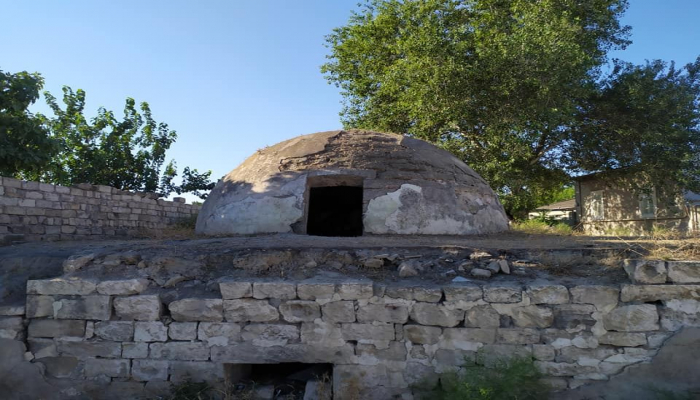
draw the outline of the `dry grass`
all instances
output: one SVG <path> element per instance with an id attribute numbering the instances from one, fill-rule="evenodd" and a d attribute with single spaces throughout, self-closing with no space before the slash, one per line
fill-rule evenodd
<path id="1" fill-rule="evenodd" d="M 571 236 L 574 232 L 570 226 L 562 223 L 554 224 L 549 224 L 543 221 L 533 219 L 512 223 L 512 229 L 517 232 L 521 232 L 527 234 L 542 235 Z"/>

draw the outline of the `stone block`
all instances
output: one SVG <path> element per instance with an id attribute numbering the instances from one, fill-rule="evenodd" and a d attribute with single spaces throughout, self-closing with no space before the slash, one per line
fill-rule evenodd
<path id="1" fill-rule="evenodd" d="M 277 309 L 269 304 L 268 300 L 242 299 L 236 300 L 225 300 L 223 303 L 225 317 L 227 321 L 236 322 L 244 322 L 248 321 L 253 322 L 264 322 L 275 321 L 279 319 L 279 313 Z"/>
<path id="2" fill-rule="evenodd" d="M 285 321 L 294 323 L 297 322 L 304 322 L 313 321 L 316 319 L 321 317 L 320 305 L 314 301 L 296 300 L 298 301 L 290 301 L 280 304 L 279 311 Z"/>
<path id="3" fill-rule="evenodd" d="M 375 365 L 387 361 L 406 361 L 407 353 L 406 347 L 403 342 L 391 341 L 386 348 L 379 348 L 372 344 L 365 344 L 359 343 L 356 347 L 356 353 L 358 357 L 358 363 L 366 365 Z"/>
<path id="4" fill-rule="evenodd" d="M 539 344 L 532 344 L 532 355 L 535 360 L 544 361 L 550 361 L 554 360 L 555 356 L 555 348 L 549 345 Z"/>
<path id="5" fill-rule="evenodd" d="M 606 315 L 603 320 L 605 329 L 612 331 L 635 332 L 659 330 L 659 315 L 655 305 L 647 304 L 641 305 L 633 305 L 618 307 Z"/>
<path id="6" fill-rule="evenodd" d="M 218 322 L 223 320 L 223 300 L 219 299 L 211 299 L 189 298 L 171 302 L 168 306 L 173 319 L 177 321 L 197 321 Z"/>
<path id="7" fill-rule="evenodd" d="M 562 285 L 531 285 L 526 288 L 527 294 L 529 297 L 532 304 L 568 304 L 570 298 L 568 289 Z"/>
<path id="8" fill-rule="evenodd" d="M 567 363 L 577 363 L 582 365 L 597 366 L 601 361 L 621 352 L 617 349 L 608 347 L 602 347 L 594 349 L 583 349 L 575 347 L 566 347 L 559 350 L 559 354 L 555 358 L 556 362 Z"/>
<path id="9" fill-rule="evenodd" d="M 643 346 L 647 344 L 647 339 L 645 333 L 635 333 L 613 332 L 608 332 L 598 338 L 598 342 L 601 344 L 606 344 L 616 346 L 626 347 L 630 347 Z"/>
<path id="10" fill-rule="evenodd" d="M 232 363 L 247 364 L 254 363 L 258 364 L 299 362 L 304 363 L 318 363 L 347 364 L 355 362 L 354 346 L 350 344 L 339 347 L 329 347 L 300 343 L 294 343 L 283 346 L 261 347 L 255 346 L 250 343 L 240 343 L 222 347 L 218 346 L 212 347 L 212 360 L 216 363 Z"/>
<path id="11" fill-rule="evenodd" d="M 678 283 L 700 283 L 700 262 L 696 261 L 667 261 L 668 269 L 668 277 L 671 282 Z"/>
<path id="12" fill-rule="evenodd" d="M 49 338 L 72 337 L 83 337 L 85 334 L 85 330 L 86 322 L 82 320 L 45 320 L 35 319 L 30 321 L 28 329 L 28 333 L 29 337 L 44 337 Z"/>
<path id="13" fill-rule="evenodd" d="M 413 297 L 416 301 L 425 302 L 433 302 L 431 303 L 439 302 L 442 298 L 443 294 L 441 288 L 435 287 L 414 287 L 412 293 L 413 291 Z"/>
<path id="14" fill-rule="evenodd" d="M 8 317 L 0 317 L 0 339 L 23 340 L 24 338 L 24 325 L 22 317 L 16 316 L 12 316 Z"/>
<path id="15" fill-rule="evenodd" d="M 400 286 L 390 285 L 385 288 L 385 296 L 396 299 L 413 300 L 413 287 L 407 286 Z"/>
<path id="16" fill-rule="evenodd" d="M 532 327 L 533 328 L 546 328 L 551 326 L 554 320 L 552 310 L 546 307 L 536 306 L 526 306 L 522 307 L 517 307 L 513 308 L 510 314 L 516 326 L 524 328 Z"/>
<path id="17" fill-rule="evenodd" d="M 581 375 L 595 373 L 597 368 L 590 366 L 584 366 L 573 363 L 560 363 L 548 361 L 535 361 L 536 366 L 543 374 L 556 377 Z"/>
<path id="18" fill-rule="evenodd" d="M 622 302 L 649 302 L 684 299 L 696 299 L 700 300 L 700 285 L 622 285 L 621 298 Z"/>
<path id="19" fill-rule="evenodd" d="M 538 329 L 524 328 L 502 328 L 497 330 L 497 342 L 508 344 L 534 344 L 540 342 L 540 333 Z"/>
<path id="20" fill-rule="evenodd" d="M 56 300 L 53 304 L 54 318 L 59 319 L 82 319 L 108 321 L 111 317 L 112 301 L 110 296 L 94 295 L 80 297 L 75 299 L 66 299 Z"/>
<path id="21" fill-rule="evenodd" d="M 57 352 L 62 356 L 69 356 L 79 358 L 81 359 L 93 357 L 110 358 L 120 358 L 122 352 L 121 343 L 96 341 L 73 341 L 57 340 L 56 343 Z"/>
<path id="22" fill-rule="evenodd" d="M 25 305 L 0 305 L 0 316 L 21 316 L 25 315 Z"/>
<path id="23" fill-rule="evenodd" d="M 215 323 L 203 322 L 199 324 L 197 336 L 200 341 L 206 342 L 208 346 L 225 346 L 230 343 L 239 341 L 241 336 L 241 328 L 239 324 L 233 323 Z"/>
<path id="24" fill-rule="evenodd" d="M 149 346 L 150 354 L 150 358 L 155 359 L 179 360 L 188 361 L 199 361 L 208 360 L 210 355 L 209 347 L 205 343 L 193 342 L 170 342 L 166 343 L 151 343 Z"/>
<path id="25" fill-rule="evenodd" d="M 362 323 L 369 322 L 373 322 L 396 323 L 403 324 L 407 322 L 409 315 L 409 311 L 408 306 L 399 304 L 368 304 L 359 307 L 357 311 L 357 321 Z"/>
<path id="26" fill-rule="evenodd" d="M 161 322 L 157 321 L 151 322 L 135 322 L 134 342 L 165 342 L 168 338 L 168 327 Z"/>
<path id="27" fill-rule="evenodd" d="M 405 338 L 413 343 L 418 344 L 432 345 L 437 343 L 442 333 L 442 328 L 418 325 L 405 325 L 403 330 L 404 332 Z"/>
<path id="28" fill-rule="evenodd" d="M 485 344 L 494 344 L 496 337 L 496 329 L 474 328 L 448 328 L 443 331 L 443 336 L 439 343 L 440 348 L 472 351 L 476 351 Z"/>
<path id="29" fill-rule="evenodd" d="M 168 328 L 168 334 L 171 340 L 196 340 L 197 336 L 197 322 L 172 322 Z"/>
<path id="30" fill-rule="evenodd" d="M 291 300 L 296 298 L 296 286 L 293 282 L 280 281 L 275 282 L 253 282 L 253 297 L 256 299 L 270 299 Z"/>
<path id="31" fill-rule="evenodd" d="M 44 317 L 53 316 L 53 306 L 54 298 L 53 296 L 33 295 L 27 295 L 26 304 L 26 318 L 39 318 Z"/>
<path id="32" fill-rule="evenodd" d="M 122 344 L 122 358 L 137 359 L 141 359 L 148 358 L 148 343 L 144 342 L 134 343 L 136 342 L 127 342 Z"/>
<path id="33" fill-rule="evenodd" d="M 80 360 L 74 357 L 46 357 L 38 361 L 46 368 L 46 375 L 55 378 L 61 378 L 84 379 L 83 370 L 81 366 Z"/>
<path id="34" fill-rule="evenodd" d="M 487 344 L 482 347 L 477 355 L 477 363 L 485 366 L 488 368 L 492 368 L 513 358 L 532 358 L 532 350 L 530 346 L 526 346 L 507 344 Z"/>
<path id="35" fill-rule="evenodd" d="M 465 327 L 486 328 L 498 328 L 500 325 L 500 314 L 490 305 L 474 306 L 467 310 L 465 316 Z"/>
<path id="36" fill-rule="evenodd" d="M 570 288 L 570 293 L 572 297 L 572 303 L 581 304 L 591 304 L 595 306 L 599 312 L 609 312 L 617 306 L 620 293 L 620 291 L 617 287 L 596 285 L 582 285 Z"/>
<path id="37" fill-rule="evenodd" d="M 86 360 L 85 365 L 85 372 L 87 377 L 96 377 L 103 375 L 113 378 L 128 378 L 130 371 L 130 360 L 110 359 L 99 359 L 91 358 Z"/>
<path id="38" fill-rule="evenodd" d="M 105 295 L 133 295 L 138 294 L 148 289 L 149 281 L 145 279 L 125 279 L 123 280 L 115 280 L 103 281 L 98 284 L 96 289 L 98 293 Z"/>
<path id="39" fill-rule="evenodd" d="M 522 301 L 522 291 L 520 287 L 512 286 L 489 286 L 484 288 L 484 300 L 491 303 L 518 303 Z"/>
<path id="40" fill-rule="evenodd" d="M 351 300 L 368 299 L 372 297 L 374 293 L 373 286 L 372 282 L 345 282 L 337 285 L 337 293 L 341 300 Z"/>
<path id="41" fill-rule="evenodd" d="M 50 295 L 88 295 L 94 293 L 96 289 L 96 283 L 92 281 L 75 278 L 52 278 L 54 279 L 38 280 L 31 280 L 27 281 L 27 294 Z"/>
<path id="42" fill-rule="evenodd" d="M 341 331 L 343 339 L 347 340 L 380 341 L 389 341 L 395 339 L 395 331 L 393 325 L 378 325 L 354 323 L 345 323 L 341 325 Z"/>
<path id="43" fill-rule="evenodd" d="M 36 360 L 48 357 L 57 357 L 58 353 L 54 339 L 28 339 L 27 342 L 29 351 L 34 355 L 34 359 Z"/>
<path id="44" fill-rule="evenodd" d="M 94 327 L 94 331 L 95 335 L 104 340 L 119 341 L 121 342 L 126 341 L 132 341 L 134 334 L 134 323 L 129 321 L 103 321 L 101 322 L 97 322 Z"/>
<path id="45" fill-rule="evenodd" d="M 474 285 L 450 285 L 443 288 L 445 295 L 445 301 L 449 302 L 462 301 L 477 301 L 483 299 L 483 291 L 481 287 Z"/>
<path id="46" fill-rule="evenodd" d="M 596 310 L 595 306 L 588 304 L 563 304 L 553 306 L 554 321 L 553 326 L 558 329 L 573 330 L 589 330 L 596 324 L 596 320 L 591 316 Z"/>
<path id="47" fill-rule="evenodd" d="M 139 296 L 120 297 L 114 298 L 114 308 L 117 317 L 123 320 L 150 321 L 155 321 L 159 319 L 162 312 L 162 304 L 158 295 L 137 295 Z"/>
<path id="48" fill-rule="evenodd" d="M 216 382 L 224 379 L 224 369 L 222 365 L 211 362 L 195 361 L 172 361 L 170 364 L 170 382 L 177 383 L 188 381 L 193 382 Z"/>
<path id="49" fill-rule="evenodd" d="M 461 323 L 464 319 L 465 312 L 462 310 L 458 310 L 445 307 L 447 306 L 431 303 L 415 303 L 410 312 L 411 319 L 421 325 L 429 325 L 449 327 L 454 327 Z"/>
<path id="50" fill-rule="evenodd" d="M 252 343 L 253 345 L 262 347 L 283 346 L 291 342 L 297 342 L 300 337 L 299 327 L 292 325 L 270 324 L 251 324 L 244 327 L 241 333 L 241 337 L 243 341 Z"/>
<path id="51" fill-rule="evenodd" d="M 355 322 L 356 318 L 354 304 L 352 301 L 337 301 L 328 303 L 322 306 L 322 310 L 323 320 L 329 322 Z"/>
<path id="52" fill-rule="evenodd" d="M 657 261 L 638 259 L 627 259 L 623 261 L 623 268 L 630 278 L 634 283 L 651 284 L 665 283 L 668 275 L 665 261 Z"/>
<path id="53" fill-rule="evenodd" d="M 472 351 L 439 349 L 435 353 L 434 360 L 439 366 L 446 367 L 453 367 L 470 366 L 475 364 L 477 352 Z"/>
<path id="54" fill-rule="evenodd" d="M 167 381 L 169 374 L 169 362 L 161 360 L 133 360 L 131 368 L 131 376 L 133 380 L 140 381 Z"/>
<path id="55" fill-rule="evenodd" d="M 252 283 L 248 282 L 221 282 L 219 285 L 222 296 L 222 298 L 226 300 L 233 299 L 238 299 L 253 296 Z"/>
<path id="56" fill-rule="evenodd" d="M 345 345 L 345 341 L 342 336 L 340 325 L 338 324 L 317 320 L 313 322 L 305 322 L 301 324 L 300 338 L 302 343 L 317 345 L 323 347 L 339 347 Z"/>
<path id="57" fill-rule="evenodd" d="M 302 282 L 297 285 L 297 294 L 299 299 L 306 300 L 324 300 L 331 299 L 335 292 L 335 283 L 307 282 Z"/>

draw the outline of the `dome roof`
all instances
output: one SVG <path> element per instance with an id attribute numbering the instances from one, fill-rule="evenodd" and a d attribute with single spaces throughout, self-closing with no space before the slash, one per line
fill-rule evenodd
<path id="1" fill-rule="evenodd" d="M 259 150 L 219 181 L 203 205 L 197 220 L 196 231 L 202 234 L 247 234 L 281 232 L 316 233 L 316 225 L 350 225 L 357 221 L 361 223 L 360 234 L 474 234 L 498 232 L 508 229 L 507 218 L 494 192 L 478 174 L 450 153 L 424 141 L 400 135 L 357 130 L 339 130 L 300 136 Z"/>

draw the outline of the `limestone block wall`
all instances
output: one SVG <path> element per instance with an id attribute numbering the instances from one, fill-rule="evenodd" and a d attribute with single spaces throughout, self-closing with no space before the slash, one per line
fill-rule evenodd
<path id="1" fill-rule="evenodd" d="M 71 187 L 19 180 L 0 176 L 0 240 L 70 240 L 132 235 L 144 229 L 160 229 L 184 219 L 195 218 L 200 209 L 199 205 L 185 204 L 184 199 L 177 201 L 157 200 L 153 194 L 125 192 L 108 186 L 83 184 Z"/>
<path id="2" fill-rule="evenodd" d="M 102 281 L 68 278 L 28 281 L 26 307 L 0 307 L 0 338 L 26 341 L 26 359 L 43 366 L 46 377 L 56 384 L 62 399 L 83 394 L 100 399 L 112 390 L 123 393 L 166 392 L 169 384 L 189 379 L 195 381 L 216 381 L 224 378 L 225 364 L 261 364 L 291 362 L 333 364 L 334 399 L 357 398 L 367 399 L 420 398 L 415 391 L 438 382 L 440 374 L 476 363 L 488 365 L 500 358 L 516 355 L 531 356 L 555 389 L 561 390 L 611 378 L 631 365 L 649 362 L 667 339 L 684 326 L 700 326 L 700 278 L 698 268 L 662 264 L 657 270 L 672 271 L 672 284 L 660 279 L 657 284 L 588 285 L 568 287 L 556 284 L 510 285 L 490 283 L 480 286 L 472 283 L 441 286 L 383 284 L 366 280 L 332 281 L 247 280 L 223 281 L 208 296 L 172 298 L 159 296 L 157 284 L 143 278 Z M 640 262 L 641 275 L 649 270 L 648 265 Z"/>

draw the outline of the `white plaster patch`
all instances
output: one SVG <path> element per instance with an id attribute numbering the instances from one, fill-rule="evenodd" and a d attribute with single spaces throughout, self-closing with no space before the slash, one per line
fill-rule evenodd
<path id="1" fill-rule="evenodd" d="M 230 233 L 241 234 L 266 233 L 282 233 L 291 232 L 291 225 L 302 217 L 304 211 L 297 207 L 298 201 L 297 196 L 281 197 L 263 197 L 257 198 L 249 197 L 239 202 L 228 204 L 217 211 L 212 218 L 221 220 L 209 231 L 213 233 Z"/>

